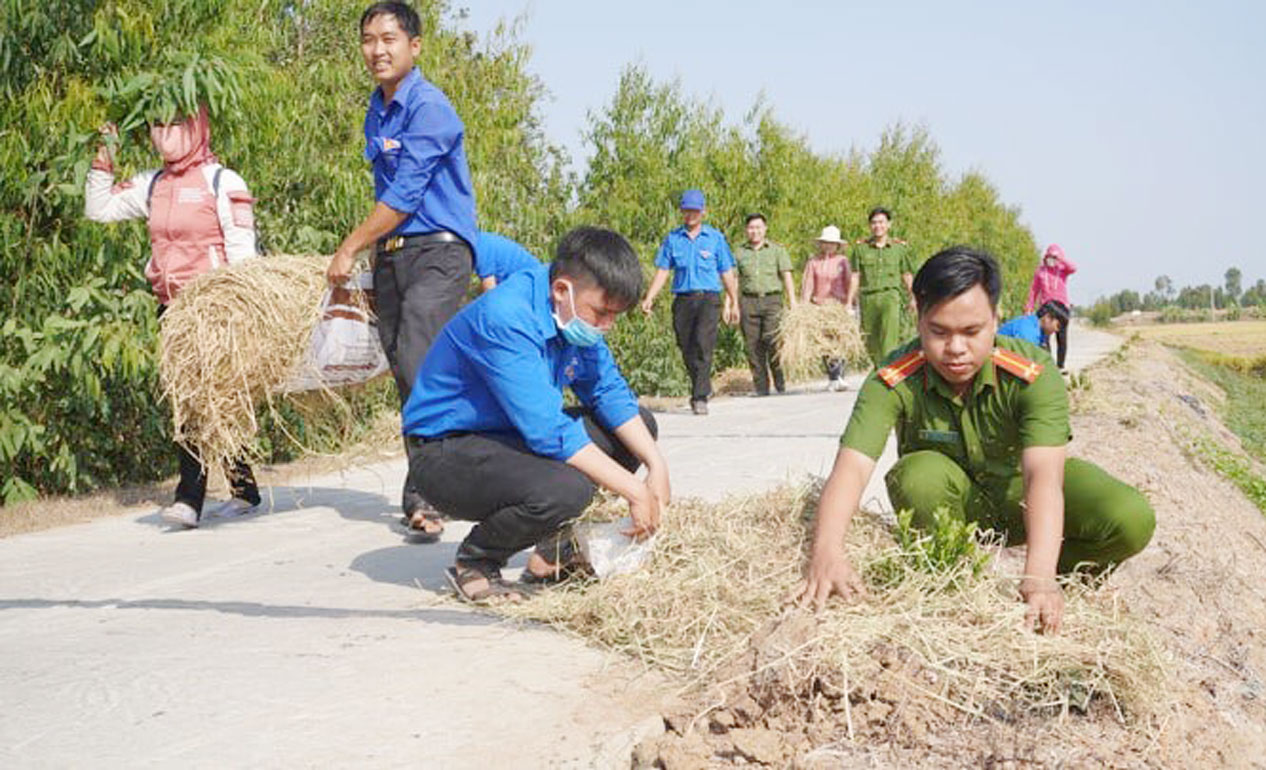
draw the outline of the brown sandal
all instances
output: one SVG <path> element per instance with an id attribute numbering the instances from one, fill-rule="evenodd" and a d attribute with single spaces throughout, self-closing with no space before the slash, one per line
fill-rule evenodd
<path id="1" fill-rule="evenodd" d="M 531 595 L 531 591 L 523 586 L 514 586 L 503 580 L 499 569 L 490 565 L 478 564 L 458 564 L 445 570 L 445 578 L 460 600 L 474 604 L 486 604 L 515 603 L 524 601 Z M 472 590 L 470 585 L 481 580 L 486 583 L 482 588 Z"/>
<path id="2" fill-rule="evenodd" d="M 439 541 L 445 529 L 444 519 L 439 513 L 423 508 L 415 511 L 404 517 L 402 522 L 416 542 L 430 543 Z"/>

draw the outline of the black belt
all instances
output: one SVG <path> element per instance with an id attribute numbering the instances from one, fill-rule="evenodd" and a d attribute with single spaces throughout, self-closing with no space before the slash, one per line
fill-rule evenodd
<path id="1" fill-rule="evenodd" d="M 436 232 L 414 235 L 397 236 L 380 240 L 378 244 L 379 252 L 390 253 L 408 246 L 432 243 L 453 243 L 458 242 L 465 243 L 465 240 L 458 235 L 449 231 L 436 231 Z"/>
<path id="2" fill-rule="evenodd" d="M 744 292 L 743 297 L 762 298 L 769 296 L 773 296 L 779 294 L 781 290 L 777 290 L 779 291 L 774 291 L 762 293 L 750 292 Z"/>
<path id="3" fill-rule="evenodd" d="M 717 291 L 694 291 L 690 292 L 680 292 L 673 295 L 676 297 L 694 297 L 715 296 L 720 293 Z"/>
<path id="4" fill-rule="evenodd" d="M 436 436 L 430 437 L 410 435 L 406 437 L 406 440 L 414 445 L 427 444 L 436 442 L 451 438 L 469 435 L 469 432 L 462 431 L 458 431 Z"/>

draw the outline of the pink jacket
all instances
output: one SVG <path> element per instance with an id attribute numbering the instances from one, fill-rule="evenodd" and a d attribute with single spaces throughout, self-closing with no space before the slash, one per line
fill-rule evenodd
<path id="1" fill-rule="evenodd" d="M 1046 251 L 1041 264 L 1035 272 L 1025 307 L 1025 314 L 1031 313 L 1047 301 L 1055 300 L 1071 307 L 1067 287 L 1067 277 L 1078 270 L 1076 265 L 1066 258 L 1062 249 L 1056 244 L 1051 244 Z M 1055 257 L 1054 266 L 1046 266 L 1046 257 Z"/>
<path id="2" fill-rule="evenodd" d="M 851 272 L 847 257 L 841 253 L 831 257 L 812 257 L 805 265 L 802 278 L 802 301 L 807 302 L 814 297 L 820 302 L 830 298 L 843 302 L 847 297 L 851 276 Z"/>

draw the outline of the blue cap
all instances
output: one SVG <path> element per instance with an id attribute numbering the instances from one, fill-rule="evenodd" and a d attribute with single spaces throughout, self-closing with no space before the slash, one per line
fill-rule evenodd
<path id="1" fill-rule="evenodd" d="M 705 197 L 703 191 L 696 189 L 693 189 L 683 192 L 680 203 L 680 209 L 685 210 L 703 210 L 705 207 Z"/>

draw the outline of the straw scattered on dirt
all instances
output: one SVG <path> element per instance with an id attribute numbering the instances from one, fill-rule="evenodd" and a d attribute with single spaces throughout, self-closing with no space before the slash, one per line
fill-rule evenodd
<path id="1" fill-rule="evenodd" d="M 840 302 L 828 302 L 820 305 L 805 302 L 783 311 L 777 332 L 777 344 L 783 369 L 789 379 L 801 381 L 819 378 L 823 372 L 823 357 L 841 359 L 852 367 L 867 367 L 869 362 L 857 320 Z"/>
<path id="2" fill-rule="evenodd" d="M 801 577 L 808 520 L 816 503 L 818 485 L 808 483 L 710 505 L 693 499 L 675 503 L 666 514 L 651 563 L 637 573 L 598 582 L 574 582 L 502 611 L 515 617 L 540 620 L 683 677 L 686 689 L 721 712 L 724 731 L 770 727 L 814 743 L 806 729 L 830 724 L 826 737 L 882 741 L 905 714 L 918 711 L 916 723 L 932 727 L 964 721 L 1009 722 L 1031 716 L 1105 710 L 1123 725 L 1145 724 L 1147 715 L 1165 702 L 1163 657 L 1145 629 L 1108 595 L 1074 581 L 1066 586 L 1067 607 L 1064 633 L 1046 637 L 1022 629 L 1024 606 L 1017 600 L 1016 577 L 997 570 L 974 572 L 969 560 L 941 569 L 925 567 L 923 546 L 899 547 L 879 516 L 860 514 L 848 541 L 852 560 L 868 582 L 871 599 L 849 605 L 837 604 L 818 617 L 786 606 L 786 599 Z M 696 730 L 708 733 L 711 717 L 708 708 L 688 718 Z M 594 516 L 622 514 L 619 503 L 606 503 Z"/>
<path id="3" fill-rule="evenodd" d="M 274 409 L 276 394 L 303 367 L 310 335 L 320 317 L 320 301 L 326 285 L 325 272 L 328 256 L 277 256 L 244 261 L 204 274 L 183 290 L 162 319 L 160 368 L 163 391 L 172 408 L 175 438 L 191 447 L 213 475 L 235 458 L 254 454 L 260 409 Z M 287 398 L 291 404 L 326 410 L 339 408 L 345 404 L 337 394 L 328 390 Z"/>

